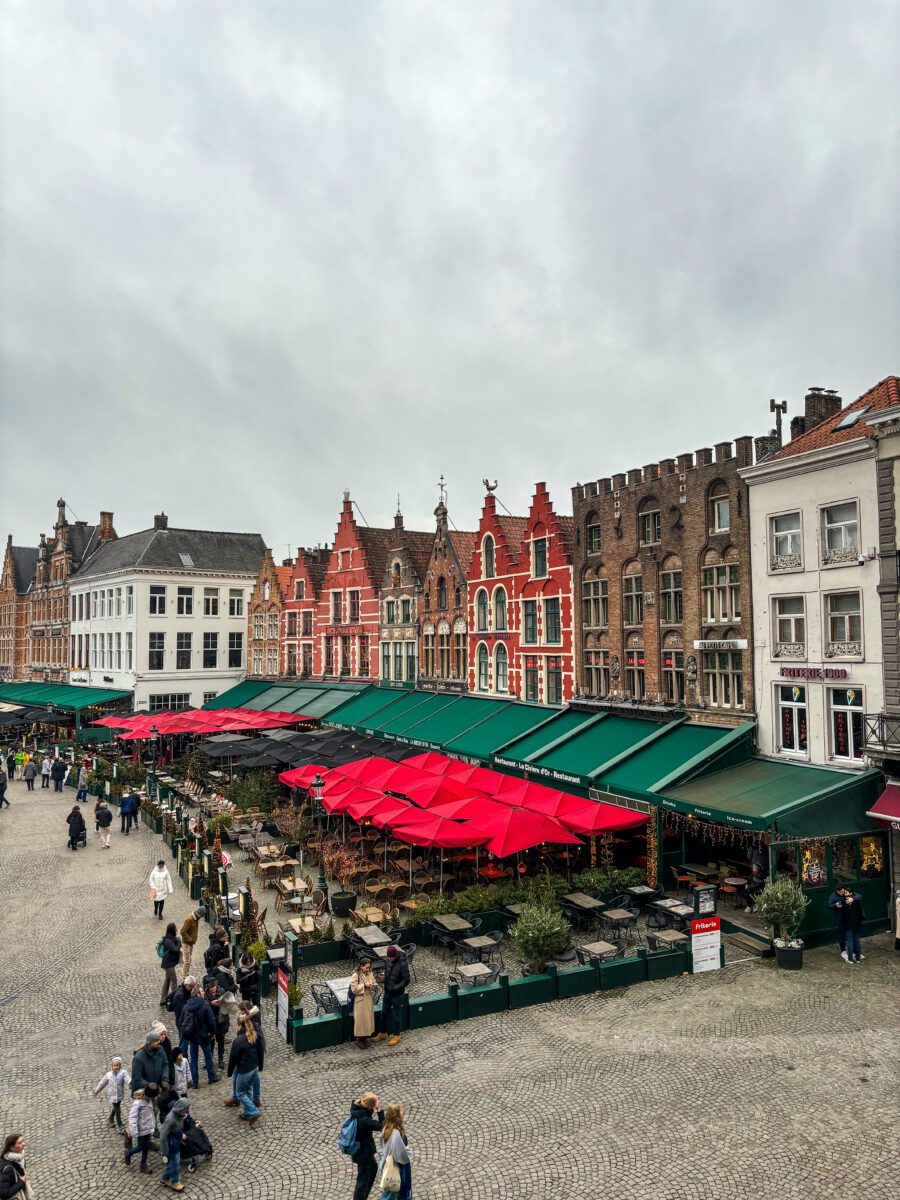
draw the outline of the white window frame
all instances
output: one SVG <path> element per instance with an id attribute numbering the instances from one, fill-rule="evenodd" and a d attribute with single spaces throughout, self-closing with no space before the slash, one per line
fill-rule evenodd
<path id="1" fill-rule="evenodd" d="M 716 563 L 701 567 L 701 587 L 704 624 L 726 624 L 739 623 L 741 619 L 741 590 L 740 563 Z M 712 572 L 713 583 L 707 584 L 706 572 Z"/>
<path id="2" fill-rule="evenodd" d="M 788 593 L 772 595 L 772 658 L 804 660 L 807 655 L 807 635 L 806 602 L 804 593 Z M 800 601 L 800 609 L 798 613 L 781 613 L 780 606 L 786 601 Z M 802 636 L 798 637 L 798 625 Z M 781 636 L 788 632 L 789 637 Z"/>
<path id="3" fill-rule="evenodd" d="M 661 539 L 661 511 L 657 508 L 645 509 L 639 513 L 639 540 L 641 545 L 651 545 L 658 544 Z"/>
<path id="4" fill-rule="evenodd" d="M 803 513 L 801 509 L 791 509 L 767 515 L 768 545 L 768 574 L 783 574 L 794 571 L 802 571 L 804 559 L 803 550 Z M 775 523 L 780 520 L 789 518 L 797 516 L 798 527 L 776 532 Z M 796 554 L 790 547 L 796 537 Z M 786 545 L 782 539 L 788 539 Z"/>
<path id="5" fill-rule="evenodd" d="M 509 655 L 506 645 L 502 642 L 497 642 L 494 651 L 494 691 L 498 694 L 504 695 L 509 694 L 509 672 L 510 668 Z M 501 660 L 504 666 L 501 673 Z M 504 683 L 501 687 L 501 678 Z"/>
<path id="6" fill-rule="evenodd" d="M 709 530 L 711 534 L 718 534 L 730 532 L 730 493 L 711 495 L 709 500 L 711 521 Z M 724 525 L 721 521 L 721 508 L 724 504 L 727 511 L 727 520 Z"/>
<path id="7" fill-rule="evenodd" d="M 775 728 L 774 744 L 778 753 L 787 757 L 807 760 L 809 756 L 810 737 L 809 722 L 809 694 L 807 684 L 774 683 L 773 709 Z M 802 750 L 798 745 L 790 749 L 782 745 L 782 714 L 785 709 L 793 709 L 794 740 L 799 743 L 799 721 L 801 713 L 805 713 L 807 732 L 806 736 L 807 748 Z M 782 699 L 782 691 L 792 691 L 796 687 L 802 694 L 802 699 Z"/>
<path id="8" fill-rule="evenodd" d="M 193 616 L 193 611 L 194 590 L 192 586 L 180 585 L 176 589 L 176 614 L 180 616 Z"/>
<path id="9" fill-rule="evenodd" d="M 825 696 L 828 745 L 830 759 L 843 763 L 851 763 L 861 766 L 865 765 L 865 689 L 860 687 L 853 689 L 828 687 Z M 859 739 L 859 755 L 841 755 L 836 751 L 833 713 L 843 712 L 848 714 L 848 736 L 853 746 L 857 745 L 853 732 L 853 715 L 859 716 L 861 723 Z M 860 696 L 860 706 L 833 704 L 833 697 L 849 690 L 856 690 Z"/>
<path id="10" fill-rule="evenodd" d="M 476 649 L 475 663 L 476 671 L 476 690 L 486 694 L 490 689 L 490 653 L 485 642 L 480 642 Z"/>
<path id="11" fill-rule="evenodd" d="M 149 585 L 148 598 L 148 611 L 149 615 L 158 616 L 163 616 L 167 614 L 167 589 L 165 585 Z"/>
<path id="12" fill-rule="evenodd" d="M 863 659 L 864 652 L 863 591 L 858 588 L 845 588 L 823 593 L 822 600 L 823 607 L 824 655 L 825 659 Z M 841 595 L 855 595 L 858 599 L 857 609 L 851 611 L 832 613 L 830 609 L 831 600 Z M 841 631 L 834 626 L 831 621 L 841 621 L 847 624 L 842 636 L 832 636 Z M 858 623 L 859 639 L 852 636 L 852 627 L 849 623 L 855 616 Z"/>
<path id="13" fill-rule="evenodd" d="M 860 521 L 860 506 L 858 498 L 847 498 L 819 507 L 819 523 L 821 543 L 821 561 L 823 568 L 856 564 L 860 555 L 861 540 Z M 829 520 L 829 514 L 844 506 L 853 506 L 855 517 L 851 520 Z M 839 536 L 832 539 L 841 543 L 839 545 L 828 546 L 830 532 L 839 532 Z M 852 542 L 848 532 L 852 527 L 854 531 Z"/>
<path id="14" fill-rule="evenodd" d="M 703 695 L 710 707 L 731 710 L 741 710 L 744 706 L 744 695 L 743 661 L 740 651 L 703 651 L 701 661 Z M 736 680 L 740 680 L 741 697 L 737 696 Z M 706 664 L 711 658 L 714 664 L 711 670 Z M 727 691 L 728 700 L 722 699 Z"/>
<path id="15" fill-rule="evenodd" d="M 204 586 L 203 593 L 203 613 L 204 617 L 218 618 L 220 607 L 219 600 L 219 588 Z"/>
<path id="16" fill-rule="evenodd" d="M 240 618 L 244 616 L 244 596 L 243 589 L 237 588 L 229 589 L 229 617 L 236 618 Z"/>
<path id="17" fill-rule="evenodd" d="M 134 585 L 126 585 L 125 589 L 126 609 L 126 615 L 130 616 L 134 614 Z"/>

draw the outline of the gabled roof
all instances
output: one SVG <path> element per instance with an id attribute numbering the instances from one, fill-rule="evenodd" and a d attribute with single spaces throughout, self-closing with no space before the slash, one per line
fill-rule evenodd
<path id="1" fill-rule="evenodd" d="M 473 531 L 466 531 L 448 530 L 448 537 L 458 560 L 462 575 L 467 577 L 477 542 L 477 533 Z"/>
<path id="2" fill-rule="evenodd" d="M 521 554 L 523 540 L 528 526 L 528 519 L 523 517 L 497 517 L 497 523 L 502 531 L 507 543 L 507 551 L 512 562 L 517 562 Z"/>
<path id="3" fill-rule="evenodd" d="M 100 530 L 99 525 L 87 525 L 78 523 L 68 525 L 68 543 L 72 553 L 72 561 L 75 568 L 86 561 L 96 550 L 100 540 L 99 536 Z"/>
<path id="4" fill-rule="evenodd" d="M 288 596 L 290 589 L 290 585 L 293 572 L 291 566 L 279 566 L 275 568 L 283 599 Z"/>
<path id="5" fill-rule="evenodd" d="M 11 546 L 15 592 L 21 595 L 29 591 L 34 577 L 38 556 L 37 548 Z"/>
<path id="6" fill-rule="evenodd" d="M 409 551 L 410 556 L 420 582 L 424 582 L 434 542 L 434 534 L 407 530 L 405 534 L 405 543 Z"/>
<path id="7" fill-rule="evenodd" d="M 848 414 L 861 411 L 873 412 L 900 405 L 900 379 L 896 376 L 888 376 L 839 412 L 823 421 L 804 434 L 800 435 L 770 457 L 767 461 L 779 460 L 812 451 L 868 437 L 875 437 L 875 431 L 861 416 L 851 424 L 844 424 Z"/>
<path id="8" fill-rule="evenodd" d="M 381 584 L 397 534 L 394 528 L 386 529 L 357 525 L 356 528 L 360 543 L 364 549 L 374 587 L 380 588 Z"/>
<path id="9" fill-rule="evenodd" d="M 561 537 L 567 549 L 570 559 L 574 554 L 575 530 L 574 516 L 557 516 Z"/>
<path id="10" fill-rule="evenodd" d="M 258 574 L 265 549 L 262 537 L 258 534 L 176 529 L 157 529 L 153 528 L 113 540 L 103 541 L 89 560 L 73 577 L 78 580 L 116 571 L 138 569 L 249 574 Z"/>

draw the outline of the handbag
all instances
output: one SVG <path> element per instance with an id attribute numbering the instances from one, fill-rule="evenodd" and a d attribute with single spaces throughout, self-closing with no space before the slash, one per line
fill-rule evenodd
<path id="1" fill-rule="evenodd" d="M 389 1153 L 386 1157 L 380 1183 L 382 1190 L 395 1194 L 400 1192 L 401 1182 L 399 1169 L 395 1163 L 392 1155 Z"/>
<path id="2" fill-rule="evenodd" d="M 151 888 L 149 893 L 149 897 L 152 901 L 156 901 L 157 897 L 157 891 L 155 888 Z"/>

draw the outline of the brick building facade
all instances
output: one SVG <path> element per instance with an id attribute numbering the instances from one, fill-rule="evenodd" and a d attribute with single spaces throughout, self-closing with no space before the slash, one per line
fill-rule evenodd
<path id="1" fill-rule="evenodd" d="M 378 677 L 378 653 L 380 590 L 394 533 L 393 529 L 374 528 L 357 524 L 349 492 L 345 490 L 342 511 L 317 602 L 314 624 L 315 636 L 314 674 L 323 679 L 374 679 Z"/>
<path id="2" fill-rule="evenodd" d="M 29 627 L 29 596 L 37 562 L 37 552 L 35 548 L 13 546 L 11 533 L 8 537 L 0 578 L 0 680 L 22 680 L 25 676 Z"/>
<path id="3" fill-rule="evenodd" d="M 422 596 L 422 611 L 419 648 L 419 676 L 422 684 L 442 690 L 466 690 L 468 683 L 468 608 L 467 581 L 476 541 L 476 533 L 450 530 L 447 507 L 442 498 L 435 510 L 436 528 L 425 572 Z"/>
<path id="4" fill-rule="evenodd" d="M 577 693 L 610 704 L 682 706 L 727 724 L 749 718 L 754 708 L 752 627 L 750 604 L 750 531 L 747 487 L 737 472 L 753 463 L 753 439 L 744 437 L 711 448 L 706 448 L 573 488 L 575 543 Z"/>
<path id="5" fill-rule="evenodd" d="M 328 545 L 309 549 L 299 548 L 294 560 L 283 608 L 283 647 L 282 674 L 292 678 L 308 678 L 313 675 L 315 655 L 315 625 L 316 611 L 328 561 L 329 549 Z"/>
<path id="6" fill-rule="evenodd" d="M 276 567 L 271 552 L 267 547 L 264 553 L 262 563 L 248 603 L 247 665 L 249 674 L 253 676 L 276 677 L 281 674 L 282 654 L 282 614 L 292 575 L 292 563 Z"/>
<path id="7" fill-rule="evenodd" d="M 467 581 L 469 612 L 469 690 L 476 692 L 513 696 L 541 703 L 560 704 L 571 698 L 575 689 L 574 656 L 572 518 L 557 516 L 544 483 L 538 483 L 527 517 L 500 516 L 492 492 L 486 496 Z"/>
<path id="8" fill-rule="evenodd" d="M 415 684 L 419 673 L 418 651 L 419 647 L 420 606 L 424 580 L 434 535 L 405 529 L 402 514 L 398 509 L 381 584 L 380 602 L 379 655 L 379 678 Z"/>
<path id="9" fill-rule="evenodd" d="M 89 560 L 103 541 L 116 539 L 112 512 L 101 512 L 99 525 L 88 525 L 85 521 L 67 522 L 65 500 L 59 499 L 53 542 L 48 542 L 43 533 L 40 537 L 34 580 L 29 597 L 29 639 L 26 672 L 31 680 L 67 681 L 71 667 L 78 665 L 71 658 L 69 640 L 69 578 Z"/>

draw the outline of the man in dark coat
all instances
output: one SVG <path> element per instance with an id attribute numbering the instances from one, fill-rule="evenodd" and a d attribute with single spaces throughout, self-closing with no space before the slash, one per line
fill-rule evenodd
<path id="1" fill-rule="evenodd" d="M 131 1068 L 131 1090 L 132 1094 L 137 1090 L 146 1088 L 147 1084 L 153 1083 L 158 1085 L 170 1079 L 170 1069 L 169 1060 L 160 1043 L 160 1034 L 152 1028 L 145 1037 L 145 1043 L 135 1050 Z"/>
<path id="2" fill-rule="evenodd" d="M 68 815 L 66 819 L 69 827 L 69 835 L 68 844 L 73 851 L 77 850 L 78 841 L 86 831 L 85 823 L 80 808 L 76 805 Z"/>
<path id="3" fill-rule="evenodd" d="M 8 784 L 8 777 L 6 772 L 5 772 L 0 765 L 0 809 L 4 806 L 9 807 L 9 802 L 6 797 L 6 793 Z"/>
<path id="4" fill-rule="evenodd" d="M 181 1034 L 181 1020 L 183 1011 L 187 1003 L 191 998 L 194 992 L 196 982 L 193 976 L 187 975 L 173 994 L 172 1001 L 172 1010 L 177 1028 Z M 187 1056 L 187 1044 L 184 1037 L 180 1036 L 180 1048 L 183 1055 Z"/>
<path id="5" fill-rule="evenodd" d="M 121 821 L 121 831 L 128 837 L 132 824 L 133 818 L 137 808 L 137 798 L 132 792 L 127 792 L 122 794 L 119 805 L 119 809 Z"/>
<path id="6" fill-rule="evenodd" d="M 381 1041 L 390 1034 L 389 1045 L 394 1046 L 400 1042 L 400 1026 L 403 997 L 410 982 L 410 975 L 406 956 L 400 948 L 391 944 L 387 949 L 387 965 L 383 981 L 384 993 L 381 1013 L 379 1019 L 379 1031 L 373 1040 Z"/>
<path id="7" fill-rule="evenodd" d="M 182 1040 L 187 1044 L 192 1083 L 195 1088 L 199 1086 L 199 1053 L 202 1048 L 204 1059 L 204 1064 L 210 1085 L 218 1081 L 219 1077 L 216 1073 L 212 1052 L 212 1040 L 216 1032 L 216 1018 L 201 989 L 196 989 L 182 1010 L 180 1028 Z"/>
<path id="8" fill-rule="evenodd" d="M 55 792 L 61 792 L 63 784 L 68 768 L 66 762 L 60 758 L 56 758 L 51 765 L 51 778 L 54 782 L 54 788 Z"/>

